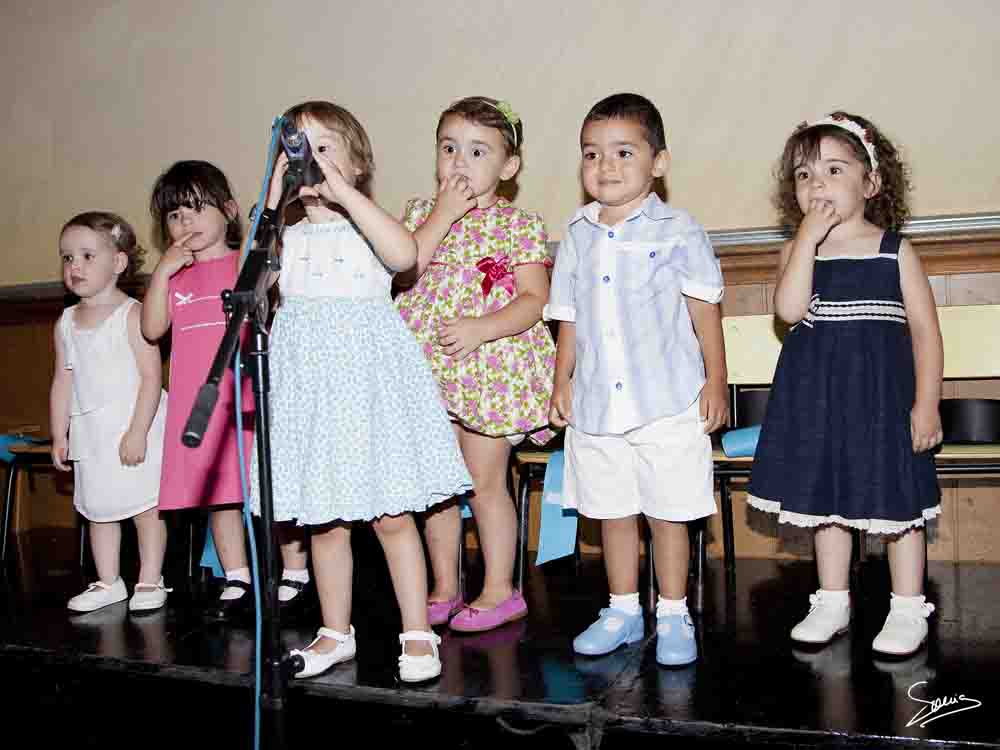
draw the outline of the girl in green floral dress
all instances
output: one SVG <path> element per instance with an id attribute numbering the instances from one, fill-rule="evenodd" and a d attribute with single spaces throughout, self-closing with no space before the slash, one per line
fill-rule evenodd
<path id="1" fill-rule="evenodd" d="M 437 379 L 476 489 L 470 505 L 477 522 L 486 568 L 483 591 L 467 607 L 462 600 L 457 577 L 461 519 L 456 501 L 442 505 L 427 514 L 425 529 L 435 583 L 428 600 L 430 624 L 448 622 L 453 629 L 469 632 L 488 630 L 528 614 L 524 598 L 512 585 L 517 526 L 513 503 L 507 490 L 506 474 L 511 447 L 526 437 L 541 445 L 553 436 L 547 425 L 555 356 L 553 339 L 541 319 L 549 288 L 548 269 L 552 263 L 546 249 L 546 233 L 540 215 L 517 208 L 496 193 L 501 182 L 512 179 L 519 170 L 523 125 L 507 103 L 484 97 L 470 97 L 456 102 L 441 114 L 437 129 L 437 198 L 410 200 L 403 220 L 418 242 L 418 262 L 409 280 L 415 283 L 395 299 L 402 317 L 419 341 Z"/>

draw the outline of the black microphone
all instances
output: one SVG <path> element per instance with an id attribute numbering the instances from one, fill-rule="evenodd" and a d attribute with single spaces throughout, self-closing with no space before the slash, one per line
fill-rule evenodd
<path id="1" fill-rule="evenodd" d="M 285 178 L 286 187 L 291 190 L 303 186 L 310 187 L 323 182 L 325 178 L 312 155 L 308 140 L 304 131 L 298 130 L 294 122 L 288 119 L 283 119 L 281 127 L 281 141 L 289 163 Z"/>
<path id="2" fill-rule="evenodd" d="M 219 395 L 218 385 L 207 383 L 201 386 L 191 413 L 182 433 L 182 443 L 189 448 L 195 448 L 200 446 L 212 413 Z"/>

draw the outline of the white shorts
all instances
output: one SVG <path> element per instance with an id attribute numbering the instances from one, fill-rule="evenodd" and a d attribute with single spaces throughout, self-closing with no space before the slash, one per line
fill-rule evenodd
<path id="1" fill-rule="evenodd" d="M 681 414 L 662 418 L 620 435 L 590 435 L 568 426 L 565 443 L 565 468 L 562 499 L 564 507 L 577 508 L 580 514 L 592 519 L 615 519 L 640 514 L 662 520 L 680 522 L 702 518 L 716 513 L 711 442 L 699 414 L 699 398 Z"/>

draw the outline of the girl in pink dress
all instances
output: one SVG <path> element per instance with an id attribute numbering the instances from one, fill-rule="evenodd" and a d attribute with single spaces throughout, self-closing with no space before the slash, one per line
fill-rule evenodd
<path id="1" fill-rule="evenodd" d="M 471 97 L 456 102 L 441 114 L 436 131 L 438 193 L 435 200 L 413 200 L 407 204 L 404 221 L 418 242 L 415 284 L 396 298 L 399 312 L 422 346 L 438 382 L 476 490 L 470 504 L 477 522 L 486 568 L 483 592 L 466 607 L 458 592 L 457 567 L 461 520 L 456 502 L 428 514 L 425 527 L 435 584 L 429 598 L 429 620 L 433 624 L 449 621 L 452 629 L 469 632 L 488 630 L 528 614 L 525 600 L 512 584 L 517 529 L 515 512 L 506 481 L 511 446 L 526 436 L 540 445 L 549 439 L 548 416 L 555 357 L 554 343 L 541 318 L 549 287 L 547 268 L 551 265 L 542 218 L 536 213 L 519 209 L 497 194 L 501 182 L 513 179 L 519 169 L 524 126 L 507 103 L 484 97 Z"/>
<path id="2" fill-rule="evenodd" d="M 227 582 L 217 604 L 211 608 L 208 615 L 221 619 L 248 614 L 252 609 L 251 580 L 245 546 L 232 369 L 226 371 L 219 388 L 219 398 L 200 447 L 193 449 L 182 446 L 181 436 L 198 391 L 204 383 L 226 327 L 220 293 L 235 286 L 242 233 L 238 208 L 226 176 L 214 165 L 201 161 L 178 161 L 155 182 L 150 207 L 166 249 L 151 277 L 142 312 L 142 333 L 153 342 L 172 329 L 168 408 L 159 502 L 160 510 L 200 508 L 212 511 L 210 526 Z M 248 462 L 253 453 L 253 392 L 248 380 L 242 390 L 244 452 Z M 305 553 L 299 550 L 295 560 L 285 556 L 286 566 L 305 572 Z"/>

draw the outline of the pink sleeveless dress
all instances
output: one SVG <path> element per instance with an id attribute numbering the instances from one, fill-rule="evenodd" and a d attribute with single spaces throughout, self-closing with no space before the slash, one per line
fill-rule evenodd
<path id="1" fill-rule="evenodd" d="M 181 444 L 181 436 L 199 389 L 203 385 L 225 330 L 226 323 L 220 296 L 222 290 L 235 286 L 238 267 L 238 253 L 234 252 L 222 258 L 196 263 L 181 270 L 170 280 L 168 289 L 172 324 L 169 394 L 159 504 L 161 510 L 197 508 L 242 502 L 234 404 L 235 399 L 232 369 L 227 369 L 220 385 L 219 398 L 200 447 L 192 449 Z M 245 378 L 242 382 L 243 438 L 248 467 L 254 450 L 253 431 L 253 395 L 250 381 Z"/>

